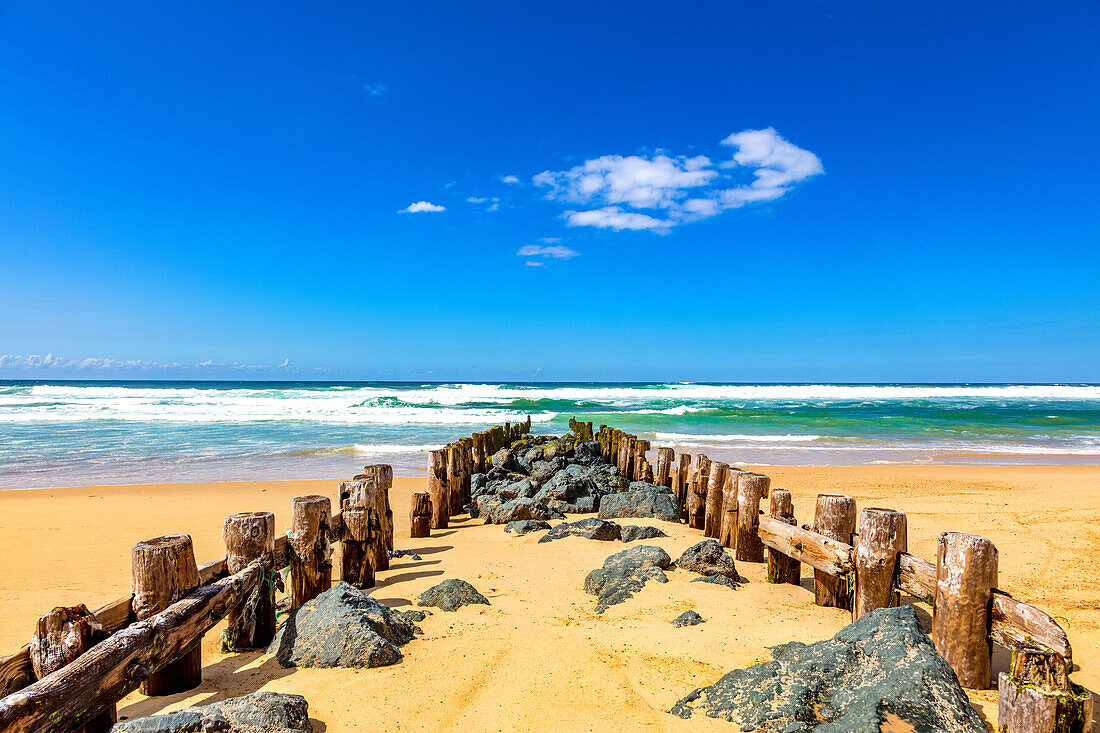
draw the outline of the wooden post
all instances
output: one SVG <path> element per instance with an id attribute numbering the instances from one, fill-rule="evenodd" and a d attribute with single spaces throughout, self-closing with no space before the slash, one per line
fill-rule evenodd
<path id="1" fill-rule="evenodd" d="M 938 652 L 951 664 L 962 686 L 977 689 L 987 689 L 991 681 L 991 641 L 989 637 L 991 621 L 990 607 L 993 589 L 996 585 L 998 574 L 998 553 L 992 542 L 984 537 L 960 532 L 943 532 L 939 539 L 937 558 L 937 579 L 934 598 L 932 636 Z"/>
<path id="2" fill-rule="evenodd" d="M 433 511 L 431 529 L 444 529 L 448 528 L 449 506 L 449 501 L 446 488 L 446 453 L 444 449 L 430 451 L 428 465 L 428 487 Z"/>
<path id="3" fill-rule="evenodd" d="M 646 455 L 650 447 L 650 441 L 639 439 L 633 440 L 632 452 L 633 480 L 640 481 L 648 481 L 647 476 L 648 466 L 649 466 Z"/>
<path id="4" fill-rule="evenodd" d="M 768 496 L 770 485 L 770 478 L 762 474 L 745 471 L 738 476 L 737 492 L 738 512 L 737 520 L 738 524 L 735 559 L 748 562 L 764 562 L 764 546 L 758 535 L 760 504 L 762 500 Z"/>
<path id="5" fill-rule="evenodd" d="M 628 481 L 633 481 L 632 463 L 634 442 L 637 439 L 633 436 L 624 434 L 620 443 L 619 462 L 620 471 L 626 477 Z"/>
<path id="6" fill-rule="evenodd" d="M 374 568 L 370 561 L 370 546 L 372 541 L 371 528 L 371 511 L 364 506 L 349 506 L 342 511 L 343 528 L 342 541 L 342 579 L 354 586 L 361 589 L 373 587 L 375 583 Z"/>
<path id="7" fill-rule="evenodd" d="M 410 538 L 417 538 L 429 537 L 432 518 L 432 502 L 428 492 L 417 492 L 412 494 L 410 513 Z"/>
<path id="8" fill-rule="evenodd" d="M 719 538 L 720 534 L 722 515 L 722 497 L 729 466 L 723 462 L 711 462 L 705 497 L 703 534 L 707 537 Z"/>
<path id="9" fill-rule="evenodd" d="M 685 453 L 681 453 L 678 460 L 673 488 L 676 498 L 680 521 L 687 522 L 688 518 L 686 503 L 688 487 L 688 476 L 690 463 L 692 459 L 690 454 Z"/>
<path id="10" fill-rule="evenodd" d="M 671 469 L 675 456 L 675 452 L 673 448 L 661 447 L 657 451 L 657 465 L 654 480 L 655 485 L 672 488 L 671 475 Z"/>
<path id="11" fill-rule="evenodd" d="M 462 497 L 461 461 L 458 444 L 453 443 L 446 447 L 447 463 L 447 488 L 448 516 L 453 516 L 461 513 Z"/>
<path id="12" fill-rule="evenodd" d="M 767 554 L 767 581 L 773 583 L 784 583 L 796 585 L 800 585 L 800 562 L 777 550 L 769 548 Z M 796 520 L 794 514 L 792 497 L 789 491 L 785 489 L 776 489 L 771 492 L 770 511 L 770 516 L 791 526 L 796 526 Z"/>
<path id="13" fill-rule="evenodd" d="M 723 546 L 729 548 L 735 548 L 737 539 L 737 518 L 738 514 L 737 491 L 738 479 L 742 471 L 734 467 L 730 467 L 727 473 L 722 493 L 721 525 L 718 539 Z"/>
<path id="14" fill-rule="evenodd" d="M 854 549 L 855 581 L 852 607 L 853 621 L 875 609 L 897 605 L 901 598 L 894 590 L 894 581 L 898 571 L 900 553 L 907 552 L 907 527 L 905 514 L 891 509 L 865 508 L 860 512 L 859 533 Z"/>
<path id="15" fill-rule="evenodd" d="M 393 470 L 390 464 L 374 464 L 364 468 L 366 475 L 374 481 L 373 501 L 369 506 L 373 511 L 377 519 L 380 531 L 379 536 L 376 540 L 380 540 L 383 546 L 376 554 L 375 570 L 387 570 L 389 566 L 389 558 L 388 551 L 393 549 L 393 514 L 389 499 L 389 492 L 392 487 L 393 479 Z"/>
<path id="16" fill-rule="evenodd" d="M 686 500 L 686 507 L 688 515 L 688 524 L 690 528 L 702 530 L 705 524 L 705 511 L 710 461 L 705 455 L 700 453 L 693 458 L 688 477 L 688 490 Z"/>
<path id="17" fill-rule="evenodd" d="M 330 500 L 327 496 L 312 495 L 293 498 L 291 526 L 287 541 L 290 568 L 292 609 L 298 607 L 331 587 L 331 552 L 330 533 L 332 513 Z"/>
<path id="18" fill-rule="evenodd" d="M 194 555 L 192 541 L 189 535 L 167 535 L 137 543 L 132 549 L 133 611 L 137 620 L 141 621 L 158 613 L 188 594 L 199 585 L 198 570 Z M 148 696 L 168 695 L 193 689 L 202 683 L 201 637 L 192 648 L 184 650 L 178 658 L 150 676 L 141 685 L 141 692 Z"/>
<path id="19" fill-rule="evenodd" d="M 609 443 L 607 461 L 621 470 L 619 459 L 620 444 L 622 432 L 616 428 L 612 428 L 610 434 L 610 441 Z"/>
<path id="20" fill-rule="evenodd" d="M 99 623 L 93 614 L 83 605 L 71 607 L 57 607 L 38 621 L 30 646 L 30 658 L 35 677 L 39 680 L 71 663 L 97 643 L 107 638 L 109 634 Z M 105 711 L 81 727 L 72 729 L 68 733 L 107 733 L 117 720 L 116 705 L 112 703 Z"/>
<path id="21" fill-rule="evenodd" d="M 227 613 L 227 627 L 222 638 L 222 652 L 231 652 L 266 647 L 274 637 L 276 629 L 275 589 L 273 580 L 269 577 L 274 571 L 272 564 L 275 541 L 275 529 L 274 514 L 270 512 L 250 512 L 230 515 L 224 522 L 222 534 L 226 547 L 227 572 L 236 574 L 258 559 L 265 567 L 265 577 L 261 579 L 259 589 L 243 603 Z"/>
<path id="22" fill-rule="evenodd" d="M 461 513 L 462 507 L 470 501 L 471 482 L 473 471 L 472 446 L 472 439 L 468 437 L 464 437 L 459 442 L 460 465 L 462 484 L 459 507 L 459 513 Z"/>
<path id="23" fill-rule="evenodd" d="M 1069 665 L 1066 659 L 1055 652 L 1027 646 L 1013 650 L 1010 673 L 999 675 L 999 691 L 998 730 L 1004 733 L 1092 733 L 1092 695 L 1088 690 L 1072 684 L 1069 679 Z"/>
<path id="24" fill-rule="evenodd" d="M 850 545 L 856 524 L 856 503 L 854 498 L 844 495 L 822 494 L 817 497 L 814 531 L 827 537 Z M 836 576 L 815 569 L 815 602 L 818 606 L 851 609 L 850 595 L 848 591 L 848 578 L 844 576 Z"/>

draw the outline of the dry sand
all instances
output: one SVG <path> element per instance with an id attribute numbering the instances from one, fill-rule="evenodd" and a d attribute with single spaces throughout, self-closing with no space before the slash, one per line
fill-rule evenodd
<path id="1" fill-rule="evenodd" d="M 671 571 L 669 584 L 650 584 L 633 599 L 596 616 L 595 599 L 581 590 L 585 574 L 626 545 L 573 538 L 538 545 L 538 535 L 519 538 L 467 518 L 427 539 L 408 539 L 408 496 L 424 485 L 423 479 L 397 479 L 391 496 L 397 524 L 396 547 L 415 549 L 424 560 L 396 559 L 371 593 L 390 606 L 409 607 L 420 592 L 448 576 L 469 580 L 493 605 L 436 613 L 420 624 L 425 635 L 405 646 L 401 664 L 374 670 L 287 670 L 259 652 L 225 656 L 216 651 L 220 626 L 204 637 L 204 684 L 190 693 L 148 700 L 135 692 L 120 703 L 119 714 L 132 718 L 264 689 L 304 694 L 317 731 L 377 729 L 398 731 L 599 730 L 733 730 L 731 724 L 699 717 L 684 721 L 665 713 L 679 697 L 733 669 L 771 658 L 766 647 L 791 640 L 812 641 L 827 638 L 849 622 L 846 612 L 816 607 L 806 587 L 768 585 L 761 566 L 739 562 L 737 569 L 751 581 L 738 590 L 690 581 L 692 573 Z M 774 486 L 792 489 L 799 522 L 812 520 L 813 496 L 824 491 L 855 495 L 860 506 L 888 506 L 908 513 L 910 552 L 934 560 L 935 538 L 942 529 L 962 530 L 989 536 L 1000 549 L 1001 588 L 1054 614 L 1067 630 L 1074 649 L 1075 680 L 1097 692 L 1100 683 L 1100 466 L 864 466 L 856 467 L 766 467 Z M 238 511 L 274 510 L 278 526 L 285 528 L 292 497 L 310 493 L 336 494 L 336 480 L 107 487 L 0 492 L 0 657 L 28 641 L 37 617 L 56 605 L 82 603 L 94 608 L 129 592 L 129 547 L 138 540 L 166 533 L 191 533 L 199 563 L 224 555 L 220 527 L 225 516 Z M 652 541 L 674 557 L 701 537 L 683 526 L 631 520 L 625 523 L 660 525 L 671 537 Z M 971 699 L 990 723 L 995 722 L 996 692 L 971 690 Z M 696 627 L 676 629 L 668 621 L 687 609 L 696 609 L 708 622 Z M 1004 669 L 1007 656 L 999 653 L 994 668 Z"/>

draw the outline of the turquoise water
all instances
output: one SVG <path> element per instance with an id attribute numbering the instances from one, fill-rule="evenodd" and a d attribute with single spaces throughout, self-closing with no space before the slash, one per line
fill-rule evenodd
<path id="1" fill-rule="evenodd" d="M 363 463 L 392 462 L 400 475 L 422 474 L 427 451 L 475 430 L 532 415 L 534 432 L 562 433 L 570 416 L 618 427 L 660 444 L 704 453 L 716 460 L 754 464 L 967 463 L 1100 463 L 1100 385 L 792 385 L 544 383 L 447 384 L 407 383 L 137 382 L 0 382 L 0 488 L 53 487 L 104 483 L 340 477 L 354 474 Z"/>

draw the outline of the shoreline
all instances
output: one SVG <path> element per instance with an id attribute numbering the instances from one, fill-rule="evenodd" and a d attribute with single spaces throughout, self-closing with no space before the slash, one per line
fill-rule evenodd
<path id="1" fill-rule="evenodd" d="M 420 624 L 426 633 L 405 648 L 405 660 L 392 667 L 370 670 L 285 670 L 261 653 L 222 655 L 217 649 L 218 626 L 204 638 L 204 683 L 197 691 L 150 700 L 135 692 L 120 703 L 119 713 L 132 718 L 264 689 L 304 694 L 312 716 L 330 731 L 355 730 L 372 710 L 390 710 L 389 727 L 395 730 L 442 729 L 495 730 L 508 724 L 517 729 L 572 730 L 594 726 L 610 729 L 725 730 L 728 723 L 694 718 L 685 722 L 665 712 L 676 699 L 732 669 L 770 658 L 766 647 L 792 640 L 811 642 L 830 636 L 849 622 L 848 613 L 814 606 L 811 590 L 765 584 L 762 566 L 738 562 L 738 571 L 751 581 L 737 591 L 690 582 L 674 573 L 669 584 L 648 587 L 627 603 L 595 616 L 593 599 L 580 588 L 585 573 L 625 546 L 576 538 L 539 545 L 536 536 L 516 538 L 496 526 L 461 518 L 424 540 L 408 537 L 409 496 L 424 487 L 425 478 L 396 478 L 390 495 L 396 522 L 395 547 L 420 551 L 422 562 L 402 558 L 380 574 L 372 595 L 394 607 L 408 608 L 419 593 L 448 576 L 466 579 L 491 599 L 492 607 L 433 615 Z M 1056 616 L 1074 645 L 1075 682 L 1100 691 L 1100 568 L 1092 561 L 1100 549 L 1094 518 L 1100 514 L 1100 466 L 891 465 L 770 466 L 771 486 L 791 489 L 799 523 L 811 521 L 816 493 L 848 493 L 861 506 L 888 506 L 907 513 L 911 553 L 933 561 L 939 531 L 971 531 L 991 538 L 1000 550 L 1000 588 Z M 170 532 L 191 533 L 200 564 L 224 555 L 220 526 L 227 515 L 240 511 L 274 510 L 278 529 L 285 529 L 292 497 L 316 492 L 334 496 L 340 478 L 188 484 L 142 484 L 0 491 L 0 511 L 6 531 L 0 534 L 0 657 L 28 642 L 36 619 L 56 605 L 85 603 L 92 609 L 125 595 L 129 588 L 129 548 L 135 541 Z M 625 520 L 629 523 L 660 526 L 670 537 L 652 541 L 674 556 L 701 538 L 698 531 L 653 520 Z M 692 608 L 709 621 L 688 631 L 671 628 L 667 620 Z M 996 690 L 967 691 L 977 710 L 995 717 Z M 571 701 L 537 719 L 530 694 Z M 442 662 L 454 673 L 442 680 L 437 673 Z"/>

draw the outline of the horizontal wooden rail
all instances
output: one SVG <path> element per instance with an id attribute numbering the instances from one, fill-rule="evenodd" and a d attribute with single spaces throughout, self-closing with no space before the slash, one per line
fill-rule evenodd
<path id="1" fill-rule="evenodd" d="M 766 546 L 831 575 L 844 575 L 853 571 L 852 552 L 851 546 L 805 529 L 785 523 L 767 515 L 760 515 L 758 533 L 761 540 Z"/>
<path id="2" fill-rule="evenodd" d="M 179 657 L 233 608 L 245 600 L 263 576 L 264 565 L 256 561 L 237 574 L 201 587 L 154 616 L 124 628 L 59 670 L 0 700 L 0 729 L 7 733 L 59 733 L 81 725 L 97 716 L 137 687 L 153 673 Z"/>

